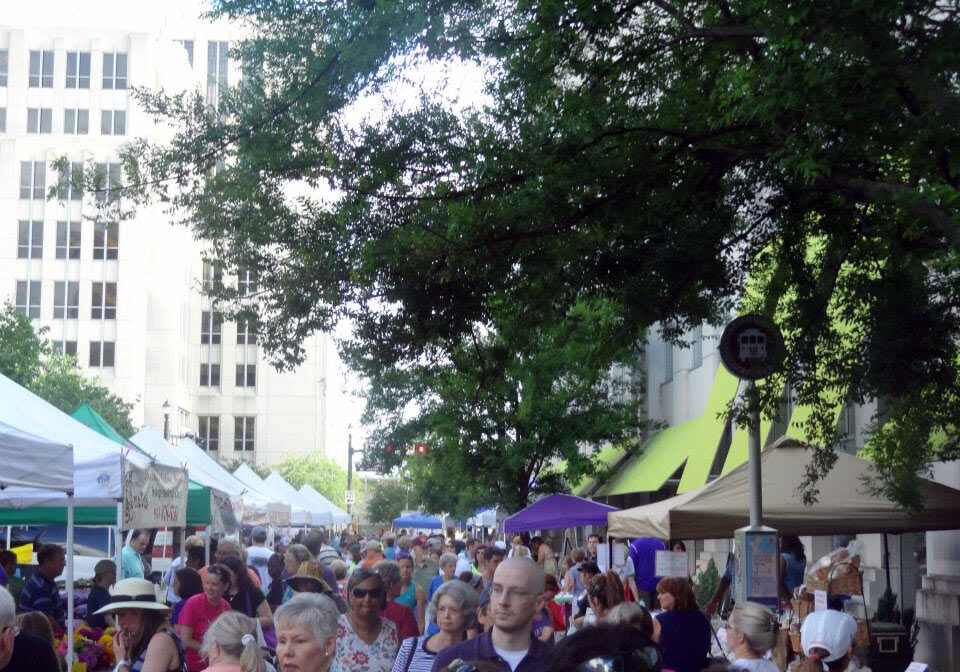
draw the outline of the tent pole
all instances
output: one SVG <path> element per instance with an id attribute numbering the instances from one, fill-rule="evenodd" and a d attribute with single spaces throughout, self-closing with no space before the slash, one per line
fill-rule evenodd
<path id="1" fill-rule="evenodd" d="M 205 566 L 210 566 L 210 539 L 212 531 L 211 527 L 208 525 L 205 531 L 204 540 Z"/>
<path id="2" fill-rule="evenodd" d="M 12 538 L 12 526 L 8 524 L 6 532 L 6 547 L 8 550 L 11 548 Z"/>
<path id="3" fill-rule="evenodd" d="M 115 539 L 114 554 L 114 560 L 116 565 L 116 569 L 118 577 L 122 578 L 122 550 L 123 542 L 122 525 L 123 507 L 122 500 L 118 499 L 116 505 L 116 514 L 117 522 L 114 535 Z"/>
<path id="4" fill-rule="evenodd" d="M 66 565 L 67 613 L 67 642 L 72 644 L 67 647 L 66 660 L 66 669 L 71 671 L 74 654 L 72 645 L 74 632 L 74 519 L 74 500 L 72 492 L 67 495 L 67 526 L 66 549 Z"/>

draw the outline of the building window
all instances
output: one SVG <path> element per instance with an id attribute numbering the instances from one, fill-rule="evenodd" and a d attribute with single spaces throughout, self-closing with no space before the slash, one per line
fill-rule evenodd
<path id="1" fill-rule="evenodd" d="M 43 235 L 43 221 L 24 221 L 22 220 L 18 222 L 18 236 L 17 257 L 21 259 L 38 259 L 42 258 Z"/>
<path id="2" fill-rule="evenodd" d="M 221 268 L 214 266 L 210 261 L 203 261 L 203 267 L 202 271 L 203 275 L 202 284 L 204 292 L 210 292 L 218 289 L 222 287 L 222 281 L 223 273 Z"/>
<path id="3" fill-rule="evenodd" d="M 116 260 L 118 257 L 118 232 L 119 224 L 115 222 L 103 223 L 105 222 L 94 222 L 94 231 L 93 260 Z"/>
<path id="4" fill-rule="evenodd" d="M 41 296 L 41 281 L 16 281 L 16 302 L 15 307 L 16 311 L 31 318 L 40 318 Z"/>
<path id="5" fill-rule="evenodd" d="M 52 133 L 52 108 L 28 108 L 27 113 L 27 134 L 48 134 Z"/>
<path id="6" fill-rule="evenodd" d="M 223 317 L 222 312 L 212 311 L 202 311 L 201 320 L 201 344 L 212 344 L 216 345 L 221 344 Z"/>
<path id="7" fill-rule="evenodd" d="M 254 388 L 256 385 L 256 364 L 236 364 L 236 381 L 235 383 L 237 387 L 245 387 Z"/>
<path id="8" fill-rule="evenodd" d="M 856 406 L 852 403 L 848 403 L 843 406 L 838 419 L 837 434 L 837 448 L 845 452 L 856 453 Z"/>
<path id="9" fill-rule="evenodd" d="M 101 113 L 101 135 L 125 135 L 125 111 L 117 110 L 103 110 Z"/>
<path id="10" fill-rule="evenodd" d="M 253 452 L 255 448 L 255 417 L 251 416 L 236 416 L 234 427 L 234 452 Z"/>
<path id="11" fill-rule="evenodd" d="M 103 78 L 102 89 L 127 89 L 127 55 L 124 53 L 103 53 Z"/>
<path id="12" fill-rule="evenodd" d="M 45 197 L 45 191 L 46 187 L 45 183 L 46 167 L 44 161 L 22 161 L 20 175 L 20 188 L 19 195 L 21 199 L 26 199 L 43 200 Z"/>
<path id="13" fill-rule="evenodd" d="M 98 203 L 102 204 L 106 202 L 116 200 L 120 195 L 119 191 L 122 186 L 122 166 L 118 163 L 101 163 L 96 165 L 95 175 L 97 198 Z"/>
<path id="14" fill-rule="evenodd" d="M 188 61 L 191 68 L 193 67 L 194 63 L 194 40 L 177 40 L 183 47 L 187 55 Z"/>
<path id="15" fill-rule="evenodd" d="M 237 345 L 255 345 L 257 342 L 256 328 L 257 324 L 255 317 L 239 317 L 237 321 Z"/>
<path id="16" fill-rule="evenodd" d="M 207 55 L 207 102 L 217 109 L 219 101 L 219 93 L 228 86 L 228 62 L 229 42 L 209 41 Z"/>
<path id="17" fill-rule="evenodd" d="M 250 296 L 256 292 L 257 284 L 256 285 L 257 279 L 256 272 L 249 270 L 241 270 L 238 275 L 238 296 Z"/>
<path id="18" fill-rule="evenodd" d="M 220 427 L 219 416 L 198 416 L 198 437 L 200 446 L 206 450 L 211 452 L 215 452 L 219 450 Z"/>
<path id="19" fill-rule="evenodd" d="M 29 52 L 29 61 L 28 86 L 34 88 L 53 88 L 54 54 L 54 50 L 33 50 Z"/>
<path id="20" fill-rule="evenodd" d="M 692 357 L 691 368 L 697 368 L 701 366 L 703 361 L 702 347 L 703 343 L 703 335 L 702 326 L 697 326 L 694 331 L 692 339 L 691 350 Z"/>
<path id="21" fill-rule="evenodd" d="M 53 318 L 77 319 L 79 314 L 79 281 L 56 281 L 54 284 L 54 307 Z"/>
<path id="22" fill-rule="evenodd" d="M 220 387 L 220 365 L 211 363 L 200 363 L 200 387 Z"/>
<path id="23" fill-rule="evenodd" d="M 66 109 L 64 113 L 64 134 L 88 134 L 89 130 L 89 111 L 85 109 Z"/>
<path id="24" fill-rule="evenodd" d="M 81 246 L 81 222 L 75 222 L 57 221 L 56 250 L 56 259 L 79 259 Z"/>
<path id="25" fill-rule="evenodd" d="M 0 87 L 4 87 L 8 86 L 8 75 L 9 59 L 8 50 L 0 50 Z"/>
<path id="26" fill-rule="evenodd" d="M 67 52 L 66 88 L 71 88 L 90 89 L 90 72 L 91 56 L 90 52 Z"/>
<path id="27" fill-rule="evenodd" d="M 113 282 L 92 282 L 92 302 L 91 319 L 116 319 L 117 287 L 117 283 Z"/>
<path id="28" fill-rule="evenodd" d="M 6 107 L 0 107 L 0 133 L 6 133 Z"/>
<path id="29" fill-rule="evenodd" d="M 77 341 L 58 341 L 56 340 L 51 342 L 53 352 L 56 354 L 71 356 L 77 356 Z"/>
<path id="30" fill-rule="evenodd" d="M 665 342 L 664 344 L 665 352 L 664 350 L 665 358 L 665 373 L 664 382 L 672 382 L 674 374 L 673 351 L 673 344 L 669 342 Z"/>
<path id="31" fill-rule="evenodd" d="M 71 162 L 68 169 L 58 170 L 58 199 L 62 201 L 72 200 L 81 201 L 83 194 L 83 166 L 82 162 Z"/>
<path id="32" fill-rule="evenodd" d="M 94 367 L 111 367 L 115 366 L 115 343 L 106 341 L 90 341 L 89 366 Z"/>

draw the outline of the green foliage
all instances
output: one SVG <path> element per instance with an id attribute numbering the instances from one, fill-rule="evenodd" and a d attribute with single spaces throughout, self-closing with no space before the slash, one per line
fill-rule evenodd
<path id="1" fill-rule="evenodd" d="M 243 267 L 259 274 L 257 305 L 232 304 L 258 312 L 262 343 L 281 367 L 301 361 L 304 337 L 349 318 L 356 330 L 344 348 L 388 372 L 453 361 L 476 334 L 496 333 L 511 360 L 527 353 L 525 326 L 537 335 L 567 321 L 578 305 L 599 301 L 613 307 L 614 318 L 594 330 L 598 346 L 634 343 L 655 323 L 673 340 L 704 321 L 721 322 L 736 308 L 752 276 L 755 293 L 742 305 L 780 319 L 789 349 L 785 372 L 762 385 L 761 402 L 770 414 L 789 383 L 798 403 L 814 407 L 807 432 L 817 445 L 804 484 L 808 499 L 833 463 L 837 399 L 889 399 L 887 425 L 875 435 L 878 488 L 915 509 L 915 475 L 935 460 L 960 457 L 960 198 L 960 92 L 957 87 L 960 16 L 931 0 L 899 0 L 821 5 L 758 0 L 475 2 L 428 0 L 308 3 L 219 0 L 214 14 L 249 23 L 254 37 L 238 45 L 235 54 L 247 64 L 243 84 L 221 96 L 216 115 L 196 96 L 137 95 L 148 111 L 181 129 L 166 147 L 136 142 L 123 153 L 133 203 L 158 197 L 212 246 L 212 256 L 229 274 Z M 374 108 L 379 93 L 411 89 L 403 77 L 435 66 L 467 63 L 486 74 L 483 102 L 455 110 L 440 94 L 386 103 L 383 115 L 364 123 L 350 110 Z M 238 299 L 227 282 L 218 299 Z"/>
<path id="2" fill-rule="evenodd" d="M 901 623 L 901 612 L 897 605 L 897 595 L 893 593 L 890 587 L 888 586 L 878 601 L 876 611 L 873 618 L 877 621 L 888 623 Z"/>
<path id="3" fill-rule="evenodd" d="M 298 491 L 305 483 L 310 485 L 337 506 L 344 507 L 344 495 L 347 480 L 346 471 L 334 460 L 315 453 L 301 456 L 291 456 L 267 470 L 277 472 Z"/>
<path id="4" fill-rule="evenodd" d="M 711 557 L 705 570 L 696 576 L 693 587 L 696 600 L 700 608 L 703 610 L 713 597 L 720 579 L 720 575 L 716 566 Z"/>
<path id="5" fill-rule="evenodd" d="M 44 338 L 45 329 L 38 333 L 34 331 L 30 318 L 18 312 L 12 304 L 7 302 L 0 313 L 0 372 L 18 384 L 28 387 L 40 373 L 42 356 L 48 352 Z"/>
<path id="6" fill-rule="evenodd" d="M 400 517 L 406 507 L 409 500 L 409 486 L 400 483 L 388 481 L 382 481 L 375 485 L 372 494 L 367 501 L 366 509 L 368 519 L 373 523 L 389 524 L 393 519 Z"/>
<path id="7" fill-rule="evenodd" d="M 48 343 L 43 337 L 46 332 L 45 328 L 35 331 L 29 318 L 19 313 L 8 302 L 0 315 L 0 372 L 68 414 L 72 413 L 83 404 L 89 404 L 109 424 L 123 436 L 131 437 L 136 431 L 130 418 L 133 404 L 125 401 L 94 379 L 87 378 L 80 370 L 74 357 L 52 354 Z"/>

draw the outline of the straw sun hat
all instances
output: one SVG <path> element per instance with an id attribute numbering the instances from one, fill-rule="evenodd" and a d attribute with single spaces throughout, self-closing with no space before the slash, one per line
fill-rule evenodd
<path id="1" fill-rule="evenodd" d="M 170 607 L 157 600 L 154 584 L 144 579 L 138 578 L 128 578 L 120 581 L 110 588 L 111 602 L 94 613 L 101 614 L 121 609 L 138 609 L 154 611 L 168 611 Z"/>

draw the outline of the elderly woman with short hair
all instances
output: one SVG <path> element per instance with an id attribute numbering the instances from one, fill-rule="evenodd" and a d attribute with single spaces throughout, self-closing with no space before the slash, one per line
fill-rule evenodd
<path id="1" fill-rule="evenodd" d="M 441 573 L 432 579 L 427 596 L 427 602 L 431 604 L 435 593 L 440 586 L 454 579 L 458 558 L 456 554 L 450 553 L 443 553 L 440 557 L 438 565 Z M 428 622 L 426 634 L 434 634 L 440 631 L 437 624 L 428 618 Z"/>
<path id="2" fill-rule="evenodd" d="M 477 627 L 476 614 L 480 599 L 479 594 L 467 583 L 457 580 L 451 580 L 440 586 L 435 593 L 428 608 L 431 620 L 438 625 L 439 632 L 405 639 L 396 658 L 392 672 L 429 672 L 438 652 L 463 641 L 467 638 L 467 630 Z"/>
<path id="3" fill-rule="evenodd" d="M 354 570 L 349 579 L 347 591 L 350 611 L 339 618 L 334 669 L 356 672 L 389 672 L 395 660 L 399 644 L 397 629 L 394 623 L 380 614 L 386 603 L 386 590 L 381 577 L 374 570 L 360 567 Z"/>
<path id="4" fill-rule="evenodd" d="M 332 667 L 337 647 L 338 622 L 339 612 L 334 602 L 325 595 L 317 593 L 299 593 L 279 607 L 274 615 L 278 641 L 277 650 L 277 659 L 282 672 L 328 672 Z"/>

